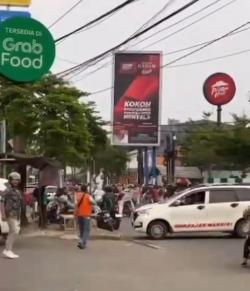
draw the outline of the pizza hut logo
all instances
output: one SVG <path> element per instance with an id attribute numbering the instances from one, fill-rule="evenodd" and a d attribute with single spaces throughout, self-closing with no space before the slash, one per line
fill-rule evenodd
<path id="1" fill-rule="evenodd" d="M 232 100 L 235 95 L 236 91 L 236 86 L 234 81 L 232 77 L 227 74 L 223 73 L 215 73 L 207 78 L 203 86 L 203 91 L 204 95 L 208 102 L 212 104 L 217 106 L 226 104 Z"/>
<path id="2" fill-rule="evenodd" d="M 229 84 L 223 81 L 219 81 L 217 82 L 211 86 L 211 94 L 215 99 L 220 97 L 223 96 L 227 95 L 227 93 L 229 89 Z"/>

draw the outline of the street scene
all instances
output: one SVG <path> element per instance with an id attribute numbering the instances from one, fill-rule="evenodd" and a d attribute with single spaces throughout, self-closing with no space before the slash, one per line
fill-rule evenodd
<path id="1" fill-rule="evenodd" d="M 47 0 L 0 0 L 0 248 L 0 291 L 108 291 L 223 290 L 246 290 L 250 282 L 250 90 L 248 78 L 250 71 L 248 64 L 249 52 L 248 35 L 250 30 L 249 1 L 237 0 Z"/>

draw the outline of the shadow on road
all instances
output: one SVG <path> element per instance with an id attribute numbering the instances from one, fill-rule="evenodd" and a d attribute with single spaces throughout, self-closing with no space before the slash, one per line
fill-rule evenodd
<path id="1" fill-rule="evenodd" d="M 172 240 L 170 241 L 177 240 L 241 240 L 238 238 L 233 237 L 230 235 L 226 235 L 228 234 L 222 235 L 187 235 L 183 234 L 185 235 L 173 235 L 169 236 L 164 239 L 160 240 L 155 240 L 150 238 L 146 236 L 142 236 L 134 235 L 131 236 L 131 239 L 140 240 L 155 241 L 167 241 Z"/>

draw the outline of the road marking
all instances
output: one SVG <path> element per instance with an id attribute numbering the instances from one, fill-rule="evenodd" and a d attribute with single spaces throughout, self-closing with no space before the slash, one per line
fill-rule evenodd
<path id="1" fill-rule="evenodd" d="M 133 242 L 139 245 L 140 245 L 150 248 L 157 250 L 163 249 L 161 247 L 153 244 L 141 241 L 136 240 L 132 240 Z"/>

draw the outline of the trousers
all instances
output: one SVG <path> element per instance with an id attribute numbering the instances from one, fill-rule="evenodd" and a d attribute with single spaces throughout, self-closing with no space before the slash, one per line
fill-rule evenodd
<path id="1" fill-rule="evenodd" d="M 8 218 L 7 221 L 9 229 L 8 237 L 7 238 L 5 248 L 8 251 L 12 251 L 16 237 L 19 233 L 20 229 L 20 223 L 18 219 L 14 218 Z"/>
<path id="2" fill-rule="evenodd" d="M 80 243 L 82 246 L 86 246 L 87 242 L 89 238 L 91 222 L 91 219 L 89 217 L 85 217 L 79 216 L 78 219 L 79 233 Z"/>
<path id="3" fill-rule="evenodd" d="M 245 240 L 243 252 L 243 258 L 247 259 L 249 258 L 250 250 L 249 251 L 250 245 L 250 236 L 248 236 L 246 240 Z"/>

